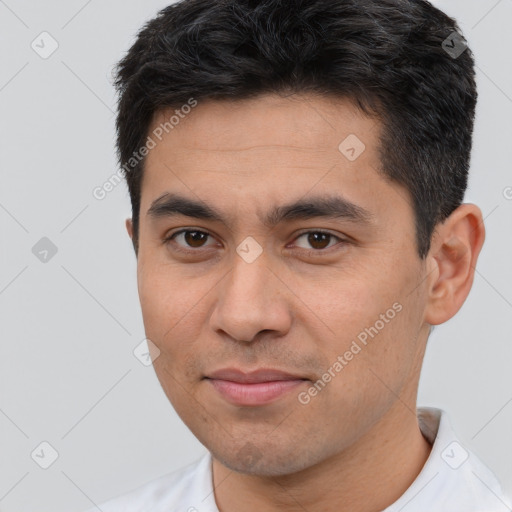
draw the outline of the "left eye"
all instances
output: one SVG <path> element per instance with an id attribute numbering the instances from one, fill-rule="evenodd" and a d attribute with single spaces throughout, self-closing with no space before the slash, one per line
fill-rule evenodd
<path id="1" fill-rule="evenodd" d="M 329 247 L 329 242 L 335 239 L 338 241 L 342 241 L 340 238 L 328 232 L 318 231 L 309 231 L 299 235 L 296 240 L 298 240 L 303 237 L 307 237 L 306 239 L 308 244 L 314 249 L 319 250 L 325 249 Z M 309 247 L 302 247 L 305 249 L 309 249 Z"/>

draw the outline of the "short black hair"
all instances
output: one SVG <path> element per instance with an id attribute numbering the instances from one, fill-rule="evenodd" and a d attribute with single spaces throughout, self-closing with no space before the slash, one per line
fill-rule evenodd
<path id="1" fill-rule="evenodd" d="M 473 57 L 455 20 L 424 0 L 182 0 L 163 9 L 140 29 L 132 46 L 116 66 L 114 84 L 119 95 L 118 113 L 116 122 L 118 159 L 126 178 L 131 200 L 135 252 L 138 248 L 140 199 L 145 158 L 133 158 L 134 153 L 147 144 L 148 131 L 155 113 L 165 108 L 177 108 L 202 99 L 233 100 L 251 98 L 267 93 L 314 93 L 351 99 L 366 114 L 380 118 L 383 127 L 379 148 L 382 176 L 401 184 L 410 192 L 415 214 L 417 251 L 420 258 L 427 256 L 435 226 L 444 220 L 462 203 L 467 185 L 477 93 Z"/>

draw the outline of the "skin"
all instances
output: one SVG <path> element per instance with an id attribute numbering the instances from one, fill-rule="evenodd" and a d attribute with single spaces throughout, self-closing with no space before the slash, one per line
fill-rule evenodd
<path id="1" fill-rule="evenodd" d="M 152 149 L 147 157 L 142 189 L 138 259 L 138 286 L 146 335 L 161 351 L 153 364 L 162 388 L 184 423 L 212 454 L 215 497 L 220 512 L 329 511 L 378 512 L 396 501 L 414 481 L 430 454 L 431 446 L 420 432 L 415 412 L 419 376 L 430 327 L 447 321 L 460 309 L 471 288 L 477 258 L 485 238 L 482 214 L 476 205 L 463 204 L 435 231 L 428 257 L 421 261 L 416 250 L 414 215 L 407 189 L 381 177 L 377 152 L 381 123 L 362 114 L 349 100 L 302 94 L 285 97 L 266 95 L 250 100 L 201 102 Z M 227 367 L 280 369 L 310 379 L 269 405 L 240 407 L 228 403 L 204 377 L 214 370 Z M 289 221 L 270 228 L 260 218 L 273 207 L 316 194 L 338 194 L 372 213 L 372 222 L 366 225 L 345 219 L 317 218 Z M 182 216 L 153 218 L 147 213 L 153 201 L 168 191 L 210 204 L 224 214 L 226 223 Z M 372 326 L 397 302 L 403 307 L 308 404 L 299 403 L 298 394 L 308 390 L 347 351 L 360 332 Z M 337 147 L 351 133 L 365 143 L 365 149 L 355 161 L 349 161 Z M 250 235 L 259 243 L 263 252 L 250 264 L 235 249 Z M 210 234 L 198 242 L 183 235 L 165 243 L 163 239 L 184 227 Z M 334 236 L 318 243 L 303 232 L 327 231 Z M 156 113 L 150 132 L 174 112 L 170 110 Z M 128 234 L 133 237 L 132 220 L 126 219 Z M 178 252 L 179 247 L 195 252 L 190 255 Z"/>

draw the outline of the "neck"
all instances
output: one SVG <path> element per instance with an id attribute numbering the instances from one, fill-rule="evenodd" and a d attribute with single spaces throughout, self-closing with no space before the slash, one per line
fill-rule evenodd
<path id="1" fill-rule="evenodd" d="M 384 416 L 360 439 L 346 450 L 300 472 L 280 477 L 262 477 L 232 472 L 213 457 L 213 477 L 216 501 L 220 512 L 233 512 L 241 510 L 248 512 L 302 512 L 306 510 L 321 510 L 325 512 L 379 512 L 395 502 L 407 489 L 417 477 L 430 454 L 431 446 L 420 431 L 415 410 L 397 400 Z"/>

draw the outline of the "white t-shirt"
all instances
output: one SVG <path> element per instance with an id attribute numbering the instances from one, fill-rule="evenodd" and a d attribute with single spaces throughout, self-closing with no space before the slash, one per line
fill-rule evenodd
<path id="1" fill-rule="evenodd" d="M 479 460 L 477 456 L 457 440 L 445 411 L 435 408 L 424 407 L 417 409 L 419 425 L 423 434 L 433 446 L 430 455 L 420 473 L 412 484 L 401 497 L 382 512 L 512 512 L 512 500 L 504 494 L 495 475 Z M 101 512 L 219 512 L 215 500 L 213 489 L 211 453 L 207 452 L 201 458 L 186 466 L 145 484 L 130 492 L 99 505 Z M 99 508 L 93 507 L 86 512 L 97 512 Z"/>

